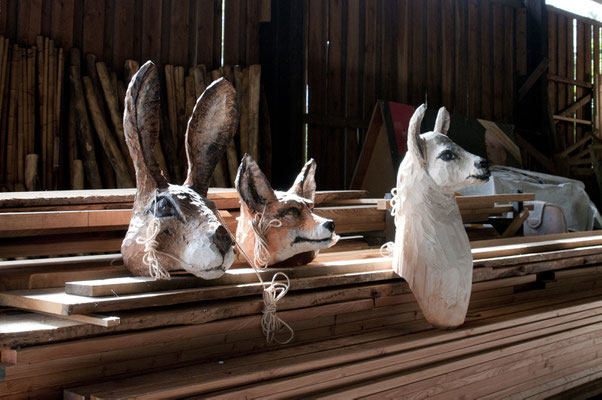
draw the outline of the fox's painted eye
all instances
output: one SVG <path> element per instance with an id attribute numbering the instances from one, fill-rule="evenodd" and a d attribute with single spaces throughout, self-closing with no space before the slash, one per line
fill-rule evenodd
<path id="1" fill-rule="evenodd" d="M 297 208 L 293 208 L 293 207 L 286 210 L 285 215 L 289 217 L 295 217 L 295 218 L 300 216 L 300 212 Z"/>
<path id="2" fill-rule="evenodd" d="M 449 161 L 456 159 L 457 157 L 453 152 L 449 150 L 445 150 L 439 154 L 438 158 L 442 159 L 441 160 L 446 162 Z"/>

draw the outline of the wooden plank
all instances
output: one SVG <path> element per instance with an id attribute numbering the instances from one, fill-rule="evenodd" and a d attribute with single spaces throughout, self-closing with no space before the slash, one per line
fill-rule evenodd
<path id="1" fill-rule="evenodd" d="M 353 375 L 368 376 L 406 368 L 410 365 L 416 366 L 435 361 L 435 357 L 441 358 L 441 352 L 447 357 L 469 354 L 477 349 L 487 349 L 501 343 L 512 343 L 519 337 L 524 339 L 548 332 L 552 333 L 560 331 L 569 324 L 558 324 L 544 329 L 545 323 L 535 323 L 528 325 L 485 334 L 462 341 L 452 341 L 434 345 L 432 333 L 415 334 L 415 339 L 401 342 L 397 338 L 381 340 L 375 347 L 375 343 L 363 344 L 347 347 L 348 351 L 342 352 L 338 349 L 294 357 L 294 363 L 285 358 L 273 360 L 264 364 L 256 364 L 252 370 L 247 365 L 233 364 L 213 370 L 209 373 L 201 366 L 167 372 L 121 382 L 113 382 L 94 393 L 95 397 L 107 399 L 118 394 L 122 396 L 148 394 L 158 396 L 181 395 L 207 392 L 262 380 L 288 376 L 290 384 L 295 382 L 297 387 L 313 385 L 340 377 Z M 431 343 L 428 347 L 416 349 L 421 342 Z M 591 321 L 600 321 L 600 316 L 591 318 Z M 319 372 L 308 372 L 321 367 Z M 403 352 L 410 349 L 416 350 Z M 186 374 L 186 379 L 181 377 Z"/>
<path id="2" fill-rule="evenodd" d="M 468 23 L 467 42 L 468 73 L 471 78 L 467 80 L 468 109 L 466 115 L 472 118 L 476 118 L 480 113 L 481 76 L 480 59 L 481 55 L 480 38 L 479 13 L 480 2 L 473 0 L 468 0 L 467 7 L 467 25 Z"/>
<path id="3" fill-rule="evenodd" d="M 170 31 L 169 40 L 169 56 L 168 63 L 180 66 L 186 66 L 188 59 L 187 55 L 188 47 L 188 31 L 189 27 L 188 23 L 189 1 L 171 1 L 170 21 L 169 26 Z"/>
<path id="4" fill-rule="evenodd" d="M 193 277 L 174 277 L 168 280 L 154 280 L 150 278 L 136 277 L 128 277 L 87 281 L 66 282 L 65 293 L 69 294 L 94 297 L 151 292 L 155 291 L 172 290 L 221 285 L 245 284 L 257 282 L 257 276 L 251 268 L 229 269 L 223 277 L 209 281 Z M 306 266 L 294 267 L 284 267 L 277 270 L 260 271 L 263 281 L 270 281 L 276 272 L 284 272 L 292 279 L 304 277 L 349 274 L 380 270 L 387 266 L 388 260 L 378 258 L 368 263 L 358 263 L 352 260 L 313 262 Z"/>
<path id="5" fill-rule="evenodd" d="M 132 188 L 119 189 L 80 190 L 58 191 L 12 192 L 0 193 L 0 209 L 7 208 L 36 207 L 69 205 L 70 207 L 85 204 L 133 203 L 136 190 Z M 238 195 L 235 189 L 221 188 L 209 188 L 208 198 L 215 202 L 219 209 L 239 208 Z M 367 192 L 363 190 L 333 190 L 329 191 L 316 191 L 315 205 L 341 200 L 367 197 Z"/>
<path id="6" fill-rule="evenodd" d="M 107 297 L 101 298 L 78 296 L 65 294 L 63 290 L 49 289 L 41 289 L 33 291 L 16 291 L 0 293 L 0 303 L 14 307 L 46 312 L 59 315 L 85 314 L 136 308 L 159 306 L 188 302 L 200 301 L 258 294 L 262 293 L 263 287 L 260 283 L 238 285 L 229 285 L 206 288 L 174 290 L 138 295 L 126 295 L 119 297 Z M 302 290 L 337 285 L 343 285 L 373 281 L 391 280 L 397 276 L 389 269 L 349 275 L 335 275 L 327 278 L 321 277 L 312 277 L 296 279 L 291 282 L 291 290 Z"/>

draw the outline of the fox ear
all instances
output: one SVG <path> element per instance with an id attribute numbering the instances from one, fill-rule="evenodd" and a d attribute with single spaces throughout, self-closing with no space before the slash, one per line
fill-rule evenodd
<path id="1" fill-rule="evenodd" d="M 305 164 L 301 171 L 297 176 L 295 181 L 291 187 L 288 192 L 296 195 L 310 200 L 314 203 L 316 187 L 315 178 L 316 163 L 313 158 Z"/>
<path id="2" fill-rule="evenodd" d="M 249 208 L 252 212 L 263 212 L 266 205 L 273 201 L 277 201 L 276 195 L 267 179 L 253 158 L 249 155 L 245 153 L 240 164 L 235 182 L 235 186 L 240 198 Z"/>
<path id="3" fill-rule="evenodd" d="M 434 128 L 434 132 L 443 133 L 441 134 L 447 135 L 448 130 L 450 125 L 450 116 L 448 112 L 445 107 L 441 107 L 438 112 Z"/>

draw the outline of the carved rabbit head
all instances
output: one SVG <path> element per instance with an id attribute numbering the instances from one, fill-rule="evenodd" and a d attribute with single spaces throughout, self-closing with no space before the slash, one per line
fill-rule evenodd
<path id="1" fill-rule="evenodd" d="M 170 270 L 184 270 L 204 279 L 212 279 L 221 276 L 230 266 L 234 260 L 233 244 L 228 233 L 218 220 L 216 205 L 206 198 L 211 177 L 217 163 L 235 132 L 238 121 L 238 112 L 235 90 L 226 80 L 220 79 L 209 86 L 197 101 L 187 127 L 185 142 L 188 165 L 188 175 L 183 185 L 173 185 L 168 183 L 155 158 L 153 150 L 158 138 L 160 122 L 160 80 L 156 66 L 149 60 L 133 77 L 128 88 L 125 101 L 124 128 L 126 141 L 135 167 L 137 188 L 132 219 L 121 249 L 125 265 L 134 275 L 143 276 L 167 277 Z"/>

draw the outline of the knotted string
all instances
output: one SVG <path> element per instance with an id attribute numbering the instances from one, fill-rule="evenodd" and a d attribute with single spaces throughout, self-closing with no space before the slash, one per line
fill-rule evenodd
<path id="1" fill-rule="evenodd" d="M 249 222 L 255 239 L 254 250 L 254 257 L 253 262 L 254 266 L 260 269 L 265 269 L 271 260 L 271 255 L 269 251 L 266 236 L 267 231 L 272 227 L 278 227 L 282 226 L 282 222 L 280 220 L 274 219 L 267 221 L 265 218 L 265 206 L 263 213 L 257 213 Z"/>
<path id="2" fill-rule="evenodd" d="M 159 220 L 156 216 L 157 198 L 157 192 L 155 192 L 155 201 L 153 211 L 153 217 L 146 229 L 145 237 L 139 236 L 141 237 L 136 238 L 136 243 L 144 245 L 144 254 L 142 261 L 148 268 L 149 276 L 155 279 L 169 279 L 171 274 L 161 266 L 157 257 L 157 248 L 159 243 L 156 239 L 160 230 L 160 225 Z"/>
<path id="3" fill-rule="evenodd" d="M 285 322 L 276 315 L 277 309 L 277 302 L 286 295 L 290 287 L 290 281 L 287 275 L 281 272 L 277 272 L 273 277 L 271 283 L 265 283 L 262 278 L 259 272 L 265 268 L 269 262 L 271 258 L 265 237 L 265 233 L 272 227 L 281 226 L 281 220 L 274 224 L 275 219 L 266 224 L 263 212 L 259 217 L 256 215 L 250 223 L 256 239 L 255 248 L 255 252 L 257 255 L 257 242 L 261 242 L 268 255 L 263 258 L 258 258 L 256 254 L 253 261 L 240 245 L 228 227 L 218 209 L 217 216 L 231 237 L 232 241 L 254 271 L 263 288 L 263 297 L 264 307 L 262 311 L 261 327 L 267 342 L 271 343 L 286 344 L 291 342 L 294 338 L 294 331 L 291 326 Z M 281 341 L 275 335 L 284 328 L 287 329 L 291 335 L 285 340 Z M 276 281 L 278 275 L 282 275 L 286 279 L 286 283 L 282 282 Z"/>

